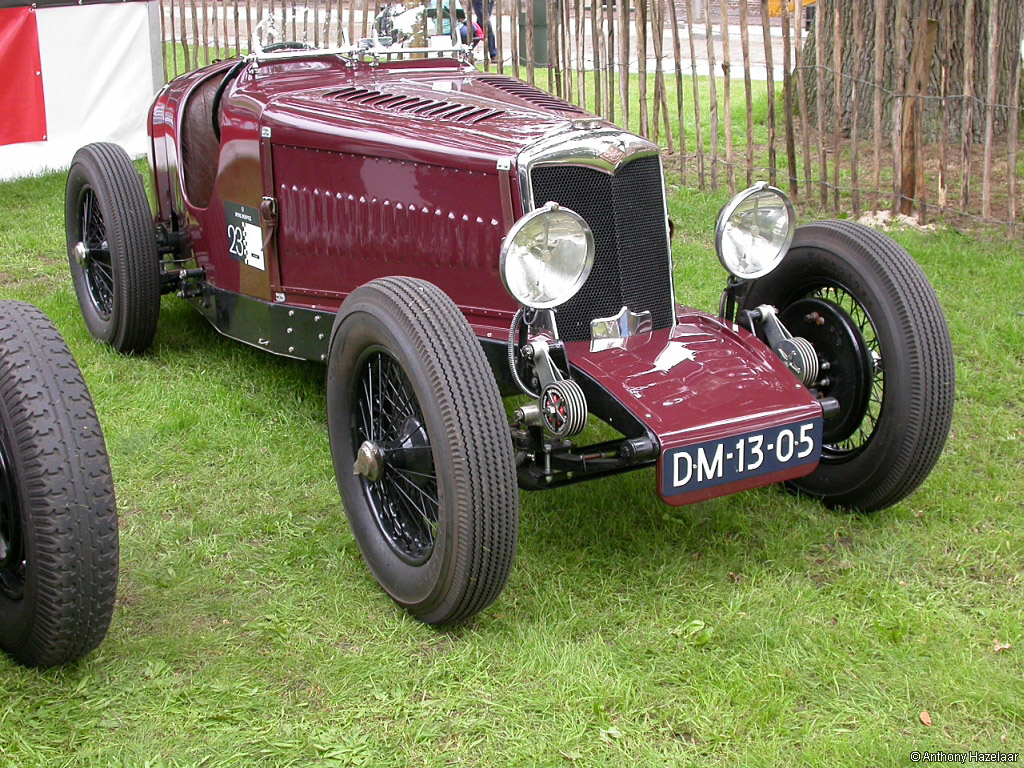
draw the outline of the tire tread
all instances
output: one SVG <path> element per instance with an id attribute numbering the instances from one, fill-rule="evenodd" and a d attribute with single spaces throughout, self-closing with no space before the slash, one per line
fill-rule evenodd
<path id="1" fill-rule="evenodd" d="M 951 425 L 955 395 L 955 366 L 950 336 L 940 304 L 923 271 L 910 254 L 891 238 L 858 223 L 828 219 L 799 228 L 790 252 L 811 249 L 853 255 L 858 263 L 846 262 L 851 269 L 864 269 L 863 278 L 881 289 L 884 301 L 894 311 L 896 327 L 904 332 L 897 342 L 902 353 L 894 362 L 905 367 L 908 390 L 904 403 L 907 410 L 895 439 L 896 447 L 870 474 L 859 478 L 855 486 L 846 491 L 833 494 L 819 492 L 813 489 L 814 478 L 821 468 L 804 480 L 793 481 L 792 486 L 823 498 L 827 503 L 871 511 L 891 506 L 906 497 L 922 483 L 934 467 L 944 447 Z M 787 273 L 782 268 L 756 282 L 747 299 L 747 307 L 770 302 L 786 289 L 782 284 Z"/>
<path id="2" fill-rule="evenodd" d="M 513 451 L 498 387 L 481 347 L 461 312 L 448 296 L 429 282 L 406 277 L 387 277 L 363 285 L 351 296 L 374 297 L 378 305 L 396 319 L 411 340 L 431 379 L 430 390 L 439 395 L 434 405 L 440 409 L 447 445 L 456 446 L 454 486 L 460 542 L 470 542 L 457 550 L 453 582 L 461 587 L 417 617 L 428 623 L 453 623 L 463 621 L 487 607 L 498 597 L 507 582 L 517 546 L 518 496 Z M 346 310 L 344 304 L 338 318 L 342 319 Z"/>
<path id="3" fill-rule="evenodd" d="M 22 534 L 34 557 L 34 598 L 30 600 L 28 583 L 20 610 L 10 610 L 9 598 L 0 598 L 5 605 L 0 630 L 5 649 L 24 664 L 42 667 L 72 661 L 94 649 L 106 634 L 115 604 L 119 556 L 116 504 L 105 443 L 90 395 L 76 362 L 52 322 L 38 309 L 24 302 L 0 301 L 0 415 L 10 436 L 14 477 L 30 529 Z"/>
<path id="4" fill-rule="evenodd" d="M 100 142 L 83 146 L 75 155 L 69 177 L 66 207 L 66 223 L 69 252 L 78 226 L 71 216 L 77 209 L 77 195 L 72 194 L 71 184 L 77 165 L 83 169 L 92 186 L 107 203 L 103 212 L 115 275 L 116 305 L 110 322 L 114 323 L 111 336 L 105 340 L 121 353 L 134 354 L 145 352 L 154 341 L 159 315 L 161 290 L 159 257 L 153 220 L 143 184 L 131 160 L 123 148 L 115 144 Z M 88 298 L 80 295 L 83 311 L 88 312 Z"/>

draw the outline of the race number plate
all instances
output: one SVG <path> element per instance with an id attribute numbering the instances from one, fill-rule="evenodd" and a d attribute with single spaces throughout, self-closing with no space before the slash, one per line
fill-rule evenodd
<path id="1" fill-rule="evenodd" d="M 812 419 L 807 421 L 667 450 L 662 457 L 662 494 L 666 497 L 739 481 L 819 461 L 821 450 L 822 419 Z"/>

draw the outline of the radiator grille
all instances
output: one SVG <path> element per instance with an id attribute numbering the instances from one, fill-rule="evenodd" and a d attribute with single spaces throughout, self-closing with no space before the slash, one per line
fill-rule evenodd
<path id="1" fill-rule="evenodd" d="M 578 166 L 544 166 L 532 170 L 531 179 L 534 201 L 538 207 L 549 201 L 554 201 L 579 213 L 593 230 L 596 248 L 594 267 L 585 285 L 575 297 L 557 309 L 558 335 L 567 342 L 590 339 L 590 320 L 615 315 L 624 305 L 634 312 L 651 310 L 654 329 L 668 328 L 673 322 L 672 282 L 666 233 L 664 198 L 658 156 L 649 156 L 628 162 L 613 176 L 596 169 Z"/>

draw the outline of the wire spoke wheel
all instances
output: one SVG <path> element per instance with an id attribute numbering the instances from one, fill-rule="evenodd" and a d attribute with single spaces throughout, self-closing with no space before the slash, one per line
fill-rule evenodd
<path id="1" fill-rule="evenodd" d="M 379 465 L 374 481 L 364 475 L 362 479 L 363 491 L 383 534 L 399 556 L 409 564 L 423 563 L 432 552 L 437 535 L 439 507 L 437 484 L 429 437 L 424 426 L 423 415 L 409 379 L 395 358 L 382 348 L 374 347 L 366 352 L 358 379 L 358 408 L 354 413 L 353 444 L 374 452 Z"/>
<path id="2" fill-rule="evenodd" d="M 823 369 L 813 389 L 839 402 L 839 414 L 824 422 L 822 458 L 816 471 L 789 483 L 791 487 L 835 505 L 869 511 L 893 505 L 918 488 L 940 457 L 952 420 L 955 372 L 949 331 L 934 291 L 910 254 L 888 237 L 863 226 L 843 221 L 826 221 L 800 227 L 781 266 L 753 283 L 743 304 L 748 309 L 767 303 L 778 308 L 780 320 L 793 334 L 811 343 Z"/>
<path id="3" fill-rule="evenodd" d="M 512 442 L 496 382 L 479 343 L 459 309 L 440 289 L 424 281 L 398 277 L 371 281 L 349 294 L 335 318 L 328 359 L 327 394 L 328 423 L 335 474 L 347 517 L 363 558 L 378 582 L 395 602 L 426 623 L 439 624 L 466 620 L 492 603 L 503 589 L 513 562 L 518 530 L 518 497 Z"/>
<path id="4" fill-rule="evenodd" d="M 823 462 L 843 460 L 862 450 L 871 440 L 881 419 L 885 396 L 885 368 L 882 348 L 877 330 L 866 309 L 849 289 L 835 281 L 814 283 L 813 278 L 798 287 L 797 297 L 780 315 L 780 319 L 787 328 L 811 342 L 821 362 L 827 363 L 827 374 L 822 374 L 816 389 L 826 396 L 836 397 L 841 407 L 841 416 L 826 423 L 823 435 Z"/>
<path id="5" fill-rule="evenodd" d="M 826 460 L 841 457 L 860 450 L 868 443 L 874 434 L 882 413 L 885 391 L 884 359 L 877 331 L 867 312 L 854 295 L 840 285 L 828 285 L 816 289 L 810 296 L 830 303 L 844 311 L 856 327 L 856 341 L 861 349 L 866 349 L 870 364 L 865 376 L 855 383 L 863 392 L 862 397 L 866 402 L 861 420 L 849 436 L 834 443 L 825 442 L 824 451 Z"/>
<path id="6" fill-rule="evenodd" d="M 161 290 L 160 257 L 156 242 L 156 230 L 142 181 L 124 150 L 116 145 L 97 142 L 78 149 L 69 170 L 65 196 L 65 222 L 70 271 L 84 321 L 92 336 L 124 353 L 138 353 L 148 348 L 153 340 L 159 315 Z"/>
<path id="7" fill-rule="evenodd" d="M 113 268 L 107 241 L 106 227 L 103 218 L 102 212 L 93 189 L 87 185 L 81 192 L 79 206 L 81 213 L 81 228 L 79 232 L 79 241 L 84 245 L 85 253 L 84 275 L 89 298 L 101 318 L 109 319 L 114 305 L 114 285 Z"/>

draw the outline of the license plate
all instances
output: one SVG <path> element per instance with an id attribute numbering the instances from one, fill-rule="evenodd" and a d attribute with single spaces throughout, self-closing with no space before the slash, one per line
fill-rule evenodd
<path id="1" fill-rule="evenodd" d="M 819 461 L 821 449 L 822 419 L 813 419 L 807 421 L 671 449 L 663 454 L 662 493 L 665 497 L 738 481 Z"/>

